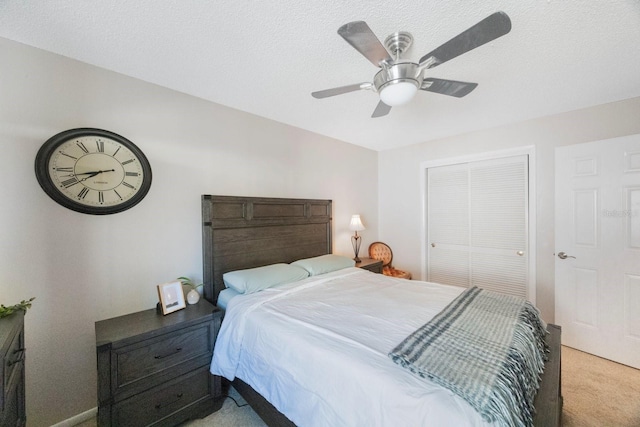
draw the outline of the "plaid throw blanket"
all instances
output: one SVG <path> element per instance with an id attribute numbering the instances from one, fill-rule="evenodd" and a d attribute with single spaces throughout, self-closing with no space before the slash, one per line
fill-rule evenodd
<path id="1" fill-rule="evenodd" d="M 499 425 L 524 427 L 531 426 L 534 412 L 533 403 L 548 350 L 544 338 L 547 332 L 537 309 L 524 299 L 490 292 L 474 287 L 466 290 L 430 321 L 414 332 L 388 354 L 392 360 L 423 378 L 427 378 L 447 388 L 465 399 L 487 420 Z"/>

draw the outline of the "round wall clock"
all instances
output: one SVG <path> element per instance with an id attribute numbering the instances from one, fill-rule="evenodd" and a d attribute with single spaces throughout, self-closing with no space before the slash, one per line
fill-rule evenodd
<path id="1" fill-rule="evenodd" d="M 65 131 L 53 136 L 43 144 L 35 158 L 35 173 L 40 186 L 52 199 L 61 205 L 77 212 L 99 215 L 117 213 L 133 207 L 143 199 L 150 189 L 152 176 L 150 164 L 141 150 L 128 139 L 109 131 L 91 128 L 78 128 Z"/>

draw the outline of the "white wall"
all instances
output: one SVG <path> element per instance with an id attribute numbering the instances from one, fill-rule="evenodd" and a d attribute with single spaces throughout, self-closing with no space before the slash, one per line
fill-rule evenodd
<path id="1" fill-rule="evenodd" d="M 334 253 L 352 254 L 348 224 L 352 213 L 360 213 L 367 227 L 363 248 L 377 239 L 377 156 L 376 152 L 257 117 L 0 38 L 2 70 L 0 81 L 0 227 L 0 304 L 11 305 L 34 295 L 36 299 L 26 318 L 27 374 L 27 409 L 29 426 L 51 425 L 96 406 L 96 369 L 94 321 L 154 307 L 157 301 L 156 285 L 183 275 L 202 280 L 200 209 L 200 194 L 333 199 Z M 36 151 L 48 138 L 61 131 L 78 127 L 95 127 L 110 130 L 129 138 L 145 152 L 153 168 L 153 183 L 147 197 L 131 210 L 108 216 L 83 215 L 58 206 L 40 188 L 33 173 Z M 360 186 L 365 178 L 373 181 Z"/>
<path id="2" fill-rule="evenodd" d="M 422 203 L 420 163 L 424 161 L 459 157 L 465 155 L 529 146 L 535 146 L 537 186 L 537 236 L 537 304 L 546 320 L 552 322 L 554 317 L 554 147 L 640 133 L 640 97 L 627 100 L 462 135 L 398 149 L 381 152 L 379 156 L 379 237 L 393 248 L 394 256 L 394 267 L 412 272 L 413 278 L 421 278 Z"/>

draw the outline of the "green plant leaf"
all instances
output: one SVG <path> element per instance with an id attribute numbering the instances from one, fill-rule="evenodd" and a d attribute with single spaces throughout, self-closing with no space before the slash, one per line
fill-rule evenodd
<path id="1" fill-rule="evenodd" d="M 32 306 L 32 302 L 36 297 L 32 297 L 31 299 L 27 300 L 23 300 L 19 303 L 12 306 L 7 307 L 1 304 L 0 305 L 0 318 L 8 316 L 19 310 L 25 311 Z"/>
<path id="2" fill-rule="evenodd" d="M 196 289 L 199 287 L 203 286 L 203 284 L 195 284 L 191 279 L 187 277 L 182 276 L 177 278 L 181 283 L 182 285 L 189 286 L 194 289 Z"/>

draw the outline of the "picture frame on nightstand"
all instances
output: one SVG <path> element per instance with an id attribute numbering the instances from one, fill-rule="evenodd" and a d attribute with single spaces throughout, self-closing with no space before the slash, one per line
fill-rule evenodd
<path id="1" fill-rule="evenodd" d="M 179 310 L 186 308 L 186 305 L 181 281 L 175 281 L 157 285 L 161 308 L 163 316 Z"/>

